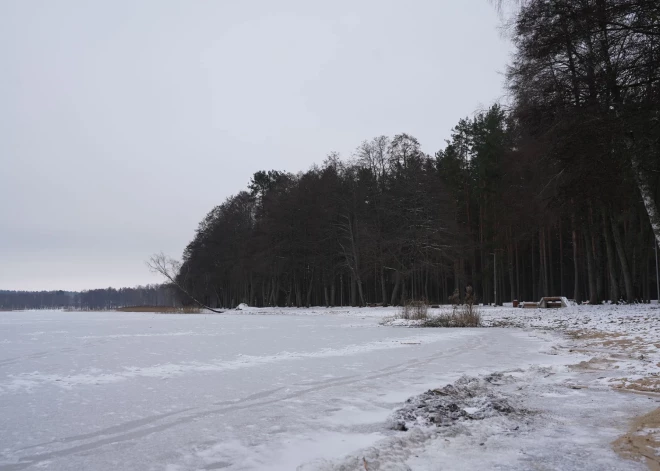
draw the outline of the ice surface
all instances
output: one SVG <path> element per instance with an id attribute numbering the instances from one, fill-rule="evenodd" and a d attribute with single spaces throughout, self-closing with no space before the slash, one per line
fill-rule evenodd
<path id="1" fill-rule="evenodd" d="M 363 469 L 366 460 L 369 469 L 490 469 L 491 464 L 507 469 L 529 469 L 530 459 L 547 459 L 564 469 L 597 469 L 583 463 L 590 459 L 602 469 L 642 469 L 637 463 L 620 460 L 609 448 L 609 442 L 625 431 L 629 414 L 648 410 L 648 398 L 626 395 L 625 406 L 613 399 L 609 389 L 596 393 L 556 386 L 559 377 L 568 382 L 575 374 L 564 365 L 590 359 L 584 355 L 559 353 L 553 348 L 564 340 L 557 335 L 511 328 L 469 329 L 415 329 L 379 326 L 378 319 L 394 312 L 390 309 L 316 309 L 262 310 L 249 308 L 221 315 L 162 315 L 138 313 L 91 313 L 47 311 L 0 313 L 0 470 L 44 469 L 145 470 L 260 470 Z M 423 428 L 398 433 L 390 428 L 389 418 L 409 397 L 455 382 L 464 375 L 477 376 L 508 370 L 516 382 L 506 394 L 523 394 L 526 406 L 551 414 L 512 433 L 510 424 L 489 418 L 441 433 Z M 574 451 L 562 458 L 561 447 L 572 440 Z M 608 427 L 592 430 L 606 414 Z"/>

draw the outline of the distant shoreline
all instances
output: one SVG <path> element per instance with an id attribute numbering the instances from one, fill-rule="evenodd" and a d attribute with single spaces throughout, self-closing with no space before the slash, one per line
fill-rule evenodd
<path id="1" fill-rule="evenodd" d="M 150 306 L 128 306 L 115 308 L 99 309 L 91 309 L 87 308 L 81 309 L 71 307 L 57 308 L 45 308 L 41 309 L 35 308 L 20 308 L 14 309 L 4 308 L 0 308 L 0 312 L 40 311 L 61 310 L 64 312 L 137 312 L 149 313 L 170 314 L 202 314 L 207 312 L 205 310 L 195 307 L 186 307 L 156 306 L 152 305 Z"/>

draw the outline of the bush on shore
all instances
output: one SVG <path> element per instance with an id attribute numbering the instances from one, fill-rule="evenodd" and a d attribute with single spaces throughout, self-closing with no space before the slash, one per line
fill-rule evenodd
<path id="1" fill-rule="evenodd" d="M 465 304 L 454 308 L 451 313 L 428 317 L 422 325 L 425 327 L 480 327 L 482 324 L 481 314 L 477 306 L 470 304 Z"/>
<path id="2" fill-rule="evenodd" d="M 179 314 L 196 314 L 203 313 L 201 309 L 197 307 L 189 307 L 191 306 L 183 307 L 159 306 L 129 306 L 115 309 L 116 311 L 123 312 L 151 312 L 156 313 Z"/>
<path id="3" fill-rule="evenodd" d="M 409 320 L 424 320 L 428 319 L 428 305 L 426 301 L 420 300 L 412 300 L 405 303 L 400 309 L 399 314 L 397 317 L 402 319 Z"/>

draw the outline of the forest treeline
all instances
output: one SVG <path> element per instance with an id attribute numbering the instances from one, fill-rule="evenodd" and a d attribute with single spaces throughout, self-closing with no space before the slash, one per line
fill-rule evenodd
<path id="1" fill-rule="evenodd" d="M 381 136 L 364 142 L 347 162 L 332 154 L 321 164 L 297 175 L 277 170 L 255 172 L 247 188 L 213 209 L 200 224 L 193 241 L 186 247 L 176 281 L 188 294 L 211 306 L 232 307 L 242 302 L 257 306 L 399 304 L 410 298 L 444 303 L 455 289 L 471 284 L 480 302 L 492 303 L 497 288 L 497 301 L 538 300 L 541 296 L 562 295 L 581 301 L 646 301 L 655 296 L 654 238 L 660 239 L 660 216 L 657 211 L 660 185 L 660 3 L 656 0 L 528 0 L 510 20 L 509 29 L 516 51 L 505 74 L 510 100 L 458 122 L 444 148 L 429 156 L 412 135 Z"/>
<path id="2" fill-rule="evenodd" d="M 0 310 L 45 309 L 62 309 L 99 310 L 112 309 L 130 306 L 175 306 L 177 302 L 176 292 L 168 285 L 148 285 L 129 288 L 113 288 L 86 290 L 81 292 L 56 290 L 52 291 L 20 291 L 0 290 Z"/>

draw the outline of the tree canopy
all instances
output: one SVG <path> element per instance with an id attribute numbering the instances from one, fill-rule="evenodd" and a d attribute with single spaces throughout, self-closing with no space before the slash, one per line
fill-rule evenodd
<path id="1" fill-rule="evenodd" d="M 508 107 L 497 105 L 458 122 L 445 146 L 433 155 L 424 153 L 416 137 L 403 133 L 392 137 L 380 136 L 359 145 L 351 159 L 343 160 L 333 153 L 320 165 L 295 175 L 280 170 L 258 171 L 244 190 L 210 211 L 185 250 L 177 280 L 188 294 L 208 305 L 231 307 L 241 302 L 257 305 L 333 305 L 398 304 L 412 298 L 445 303 L 452 291 L 472 284 L 480 302 L 499 301 L 561 295 L 592 302 L 649 300 L 654 283 L 653 237 L 660 241 L 660 217 L 657 206 L 660 177 L 660 3 L 654 0 L 530 0 L 522 2 L 510 21 L 510 34 L 516 49 L 506 74 L 510 99 Z"/>

